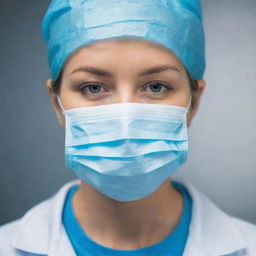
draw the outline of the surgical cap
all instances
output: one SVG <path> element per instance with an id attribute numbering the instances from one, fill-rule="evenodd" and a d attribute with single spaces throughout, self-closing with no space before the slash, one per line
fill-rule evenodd
<path id="1" fill-rule="evenodd" d="M 126 36 L 138 37 L 158 43 L 166 47 L 175 53 L 189 72 L 193 79 L 198 79 L 202 78 L 205 68 L 205 42 L 201 11 L 200 0 L 52 0 L 47 10 L 42 22 L 42 35 L 48 47 L 48 61 L 50 68 L 52 79 L 56 80 L 68 56 L 80 47 L 100 40 Z"/>

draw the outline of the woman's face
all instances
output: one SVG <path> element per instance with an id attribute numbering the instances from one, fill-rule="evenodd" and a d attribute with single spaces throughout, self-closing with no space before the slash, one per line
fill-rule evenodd
<path id="1" fill-rule="evenodd" d="M 139 40 L 108 40 L 94 43 L 83 47 L 78 50 L 69 57 L 64 67 L 62 77 L 62 81 L 59 94 L 62 105 L 65 110 L 81 107 L 87 107 L 106 104 L 111 104 L 123 102 L 150 103 L 172 105 L 187 107 L 191 93 L 188 79 L 185 68 L 176 56 L 171 51 L 166 48 L 151 42 Z M 60 110 L 56 96 L 52 89 L 51 84 L 52 80 L 48 79 L 46 83 L 50 97 L 55 111 L 58 117 L 62 127 L 64 127 L 64 120 Z M 199 99 L 204 87 L 204 81 L 199 79 L 199 91 L 193 98 L 193 107 L 188 115 L 188 124 L 189 124 L 197 108 Z"/>

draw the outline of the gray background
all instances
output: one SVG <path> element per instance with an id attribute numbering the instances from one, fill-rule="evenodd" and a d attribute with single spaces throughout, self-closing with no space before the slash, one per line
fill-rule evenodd
<path id="1" fill-rule="evenodd" d="M 195 118 L 189 131 L 190 141 L 190 151 L 188 161 L 177 174 L 190 181 L 227 212 L 248 221 L 256 223 L 256 139 L 255 131 L 256 119 L 255 111 L 256 107 L 256 74 L 255 70 L 256 58 L 256 0 L 203 0 L 203 13 L 207 44 L 206 50 L 207 66 L 205 77 L 207 85 L 198 114 Z M 63 184 L 76 177 L 72 171 L 64 168 L 64 133 L 58 124 L 50 104 L 44 84 L 49 75 L 46 53 L 46 48 L 42 40 L 40 32 L 41 20 L 50 1 L 18 0 L 0 1 L 0 109 L 1 113 L 0 120 L 0 225 L 20 217 L 31 207 L 54 194 Z"/>

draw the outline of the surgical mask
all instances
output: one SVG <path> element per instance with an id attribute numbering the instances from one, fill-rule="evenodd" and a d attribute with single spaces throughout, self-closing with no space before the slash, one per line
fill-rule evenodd
<path id="1" fill-rule="evenodd" d="M 58 100 L 65 116 L 66 125 L 65 146 L 65 164 L 67 168 L 71 168 L 76 174 L 81 179 L 106 196 L 119 201 L 129 201 L 141 199 L 156 191 L 164 181 L 176 171 L 182 164 L 186 162 L 188 150 L 188 145 L 187 124 L 186 120 L 191 101 L 191 96 L 187 108 L 178 106 L 158 104 L 136 103 L 120 103 L 86 107 L 82 107 L 64 110 L 59 99 Z"/>

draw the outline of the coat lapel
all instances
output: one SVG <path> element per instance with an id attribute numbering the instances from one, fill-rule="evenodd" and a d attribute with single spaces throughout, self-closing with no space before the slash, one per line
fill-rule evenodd
<path id="1" fill-rule="evenodd" d="M 228 215 L 218 208 L 215 204 L 192 185 L 180 179 L 174 179 L 183 184 L 187 189 L 193 200 L 191 221 L 189 235 L 184 252 L 184 256 L 239 256 L 246 255 L 245 243 L 242 236 L 237 228 L 232 221 L 232 217 Z M 46 200 L 29 210 L 21 219 L 18 230 L 12 241 L 12 245 L 16 248 L 24 251 L 40 255 L 47 255 L 51 256 L 62 255 L 74 256 L 76 255 L 65 231 L 62 221 L 62 212 L 66 196 L 69 189 L 73 186 L 80 184 L 80 180 L 74 180 L 64 185 L 53 197 Z"/>

